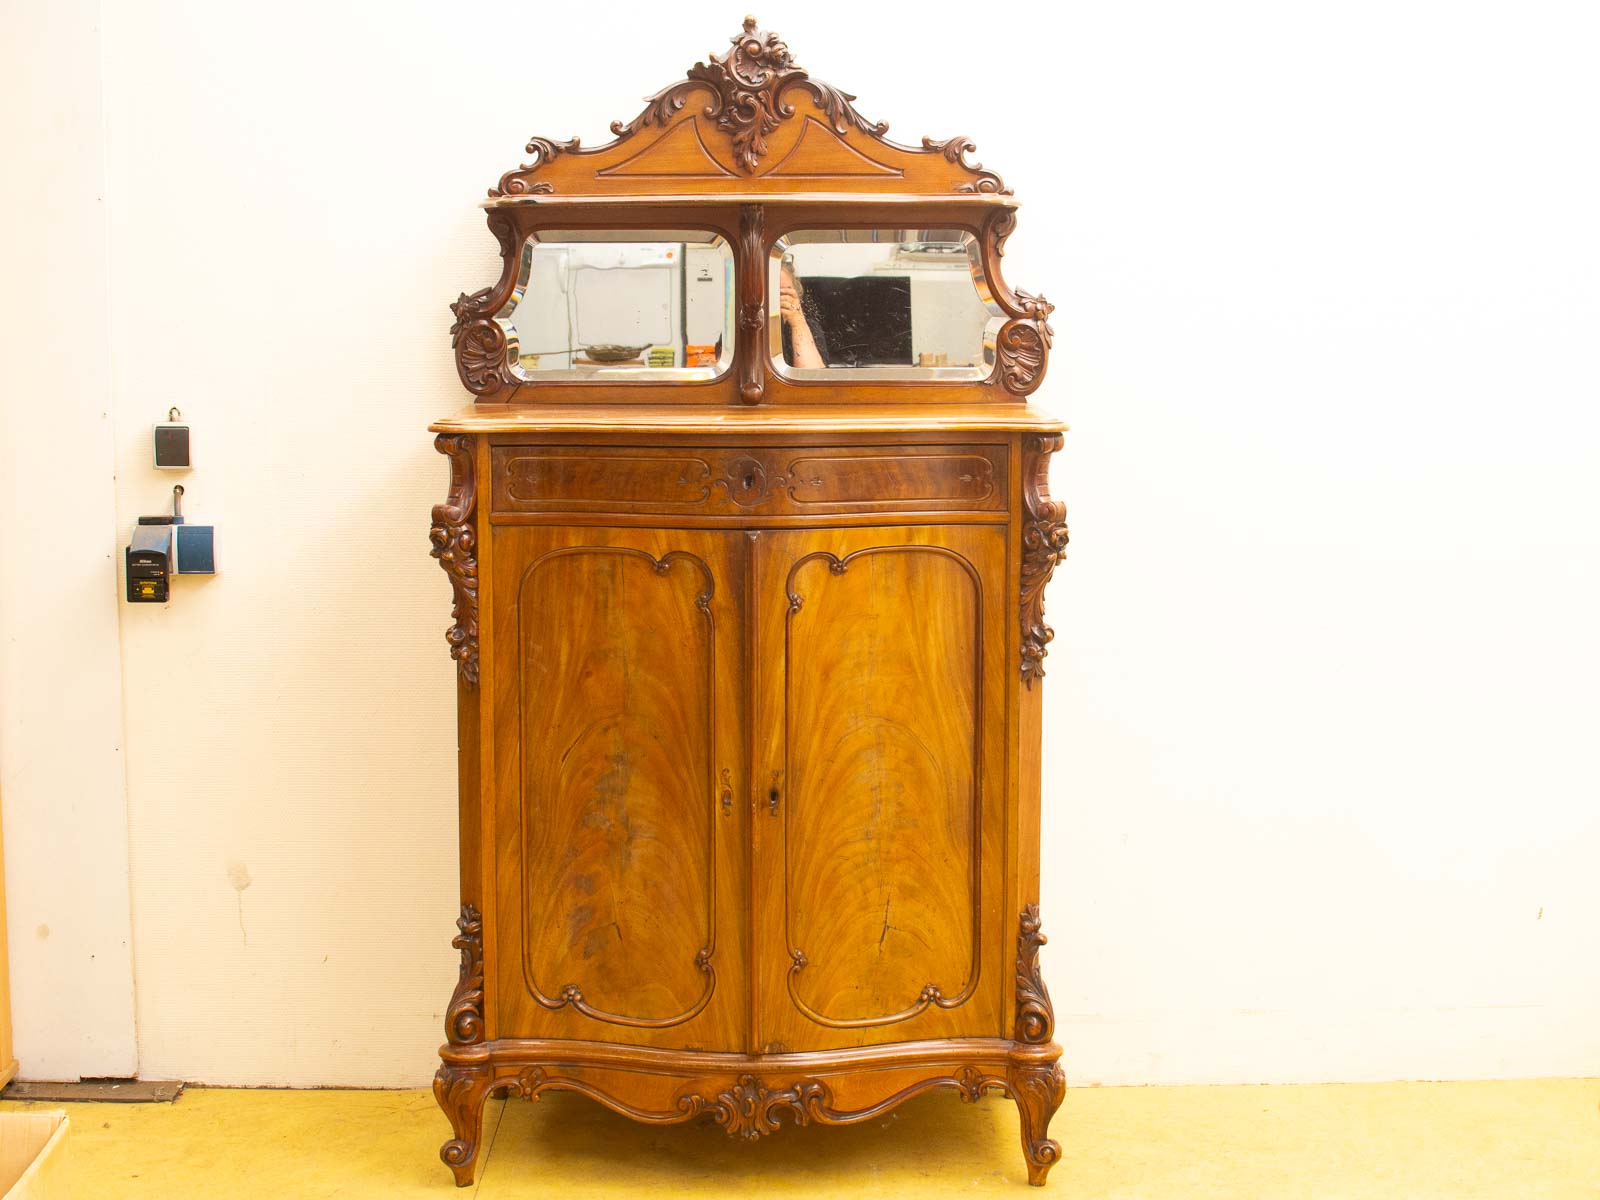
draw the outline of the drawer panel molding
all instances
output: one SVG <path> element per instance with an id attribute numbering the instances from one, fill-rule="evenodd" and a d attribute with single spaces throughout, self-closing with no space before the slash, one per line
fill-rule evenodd
<path id="1" fill-rule="evenodd" d="M 713 448 L 692 450 L 579 446 L 499 446 L 493 449 L 493 513 L 498 514 L 582 512 L 635 512 L 708 515 L 799 515 L 830 512 L 963 511 L 1004 511 L 1005 447 L 998 445 Z"/>

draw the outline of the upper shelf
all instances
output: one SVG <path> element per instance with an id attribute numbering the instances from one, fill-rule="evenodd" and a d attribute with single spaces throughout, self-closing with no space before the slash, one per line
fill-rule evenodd
<path id="1" fill-rule="evenodd" d="M 788 197 L 809 201 L 850 200 L 960 199 L 1014 208 L 1011 192 L 999 175 L 968 159 L 975 147 L 968 138 L 923 139 L 920 147 L 900 145 L 886 138 L 887 123 L 867 121 L 853 106 L 854 97 L 812 77 L 795 63 L 779 35 L 760 30 L 749 16 L 727 52 L 689 69 L 687 77 L 659 91 L 633 121 L 612 123 L 615 140 L 595 148 L 535 136 L 525 147 L 532 161 L 504 174 L 483 205 L 488 208 L 612 197 L 647 203 L 720 202 L 772 202 Z"/>

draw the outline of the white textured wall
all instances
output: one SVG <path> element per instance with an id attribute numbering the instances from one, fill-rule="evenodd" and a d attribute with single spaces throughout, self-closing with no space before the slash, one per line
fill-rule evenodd
<path id="1" fill-rule="evenodd" d="M 816 2 L 764 14 L 817 75 L 849 90 L 902 141 L 967 132 L 1027 203 L 1006 260 L 1011 282 L 1055 299 L 1057 346 L 1044 396 L 1074 424 L 1056 479 L 1071 508 L 1075 543 L 1052 589 L 1046 713 L 1046 959 L 1072 1079 L 1079 1083 L 1600 1073 L 1596 728 L 1599 276 L 1592 9 L 1573 4 L 1076 4 L 1000 9 L 941 30 L 922 7 Z M 23 1069 L 76 1059 L 77 1020 L 42 1018 L 38 997 L 60 1000 L 27 908 L 61 876 L 27 846 L 106 851 L 119 834 L 115 729 L 124 718 L 139 1045 L 143 1074 L 230 1083 L 420 1084 L 428 1077 L 454 967 L 455 845 L 447 583 L 426 553 L 427 514 L 445 479 L 423 426 L 463 401 L 446 344 L 447 300 L 491 281 L 499 261 L 474 203 L 532 133 L 602 142 L 606 125 L 734 33 L 743 11 L 701 2 L 676 6 L 107 4 L 101 43 L 25 38 L 6 48 L 35 73 L 0 77 L 24 172 L 69 176 L 73 186 L 49 204 L 8 174 L 4 194 L 40 245 L 8 228 L 7 252 L 31 255 L 3 326 L 56 337 L 47 360 L 4 363 L 11 512 L 37 513 L 41 491 L 71 531 L 47 638 L 33 639 L 14 559 L 4 567 L 0 749 Z M 172 479 L 147 468 L 148 426 L 177 403 L 197 428 L 187 511 L 219 524 L 219 577 L 178 580 L 170 607 L 120 607 L 125 718 L 103 708 L 116 671 L 109 563 L 138 513 L 163 509 Z M 19 410 L 90 447 L 70 498 L 16 443 Z M 114 447 L 105 441 L 104 252 L 95 250 L 95 89 L 103 87 Z M 47 732 L 19 747 L 12 722 L 62 662 L 86 684 L 93 720 L 57 693 Z M 45 132 L 33 90 L 48 67 L 73 98 L 71 127 Z M 38 781 L 103 775 L 93 819 L 83 819 Z M 86 894 L 50 924 L 105 925 L 112 900 Z M 70 307 L 91 335 L 68 347 L 47 313 Z"/>

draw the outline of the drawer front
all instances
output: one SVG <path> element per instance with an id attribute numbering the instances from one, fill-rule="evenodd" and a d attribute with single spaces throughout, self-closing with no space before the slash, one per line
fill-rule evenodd
<path id="1" fill-rule="evenodd" d="M 844 512 L 949 511 L 997 512 L 1005 509 L 1006 447 L 998 445 L 686 448 L 501 445 L 493 448 L 493 512 L 497 514 L 583 512 L 650 512 L 715 516 L 820 514 Z"/>

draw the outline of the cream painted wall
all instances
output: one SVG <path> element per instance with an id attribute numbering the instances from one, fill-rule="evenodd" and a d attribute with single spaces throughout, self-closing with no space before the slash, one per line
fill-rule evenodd
<path id="1" fill-rule="evenodd" d="M 856 92 L 902 141 L 967 131 L 1027 203 L 1006 260 L 1013 282 L 1056 299 L 1058 335 L 1045 395 L 1076 427 L 1055 471 L 1072 509 L 1071 559 L 1052 588 L 1046 689 L 1046 956 L 1071 1078 L 1078 1083 L 1600 1074 L 1600 779 L 1591 750 L 1600 670 L 1600 205 L 1588 115 L 1600 108 L 1583 5 L 1070 5 L 994 11 L 996 67 L 953 87 L 943 75 L 973 54 L 974 37 L 943 35 L 924 7 L 816 2 L 763 14 L 819 76 Z M 443 494 L 444 467 L 423 427 L 464 400 L 448 355 L 446 301 L 492 279 L 498 262 L 474 204 L 530 134 L 601 140 L 639 97 L 721 46 L 743 12 L 697 2 L 672 8 L 451 5 L 106 6 L 100 44 L 35 40 L 80 104 L 102 87 L 114 444 L 84 461 L 83 511 L 63 553 L 103 565 L 63 583 L 50 641 L 102 698 L 120 640 L 140 1070 L 216 1083 L 419 1084 L 427 1080 L 453 971 L 456 898 L 448 585 L 426 553 L 427 508 Z M 118 552 L 138 514 L 166 506 L 171 479 L 147 467 L 148 426 L 176 403 L 195 424 L 199 467 L 185 481 L 193 520 L 215 520 L 222 574 L 178 581 L 170 606 L 113 608 L 104 555 Z M 93 446 L 105 391 L 95 254 L 58 277 L 31 260 L 28 287 L 6 301 L 58 338 L 36 278 L 57 311 L 81 296 L 90 354 L 7 375 L 8 461 L 52 495 L 46 471 L 12 448 L 42 394 Z M 32 741 L 20 754 L 10 724 L 55 661 L 28 645 L 27 582 L 8 561 L 1 632 L 8 867 L 26 866 L 30 844 L 78 846 L 72 813 L 24 777 L 42 777 Z M 46 136 L 22 123 L 27 170 L 73 179 L 59 211 L 7 183 L 7 214 L 48 222 L 38 242 L 57 250 L 95 184 L 92 120 Z M 112 774 L 105 717 L 73 740 L 60 717 L 40 744 L 76 771 Z M 19 1049 L 64 1061 L 77 1043 L 74 1019 L 19 1011 Z M 44 994 L 49 966 L 17 957 L 18 988 Z M 31 945 L 13 873 L 13 945 Z M 72 920 L 97 923 L 115 909 L 85 896 Z"/>
<path id="2" fill-rule="evenodd" d="M 113 447 L 107 336 L 106 235 L 98 4 L 75 0 L 56 4 L 4 3 L 0 12 L 0 287 L 0 496 L 6 526 L 0 560 L 0 795 L 3 799 L 6 903 L 16 1055 L 26 1077 L 131 1076 L 137 1068 L 130 942 L 127 800 L 124 785 L 121 664 L 117 620 L 118 554 L 113 512 Z"/>

